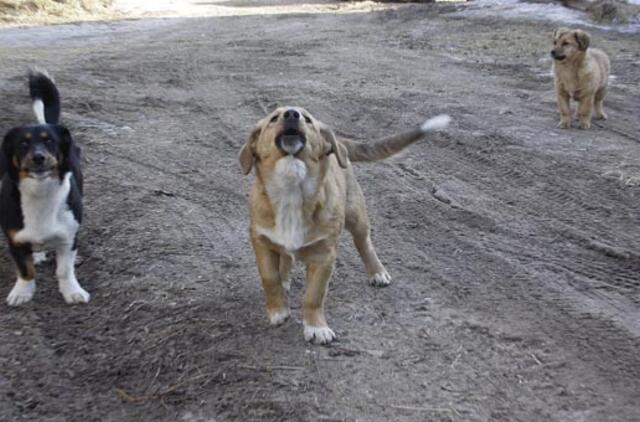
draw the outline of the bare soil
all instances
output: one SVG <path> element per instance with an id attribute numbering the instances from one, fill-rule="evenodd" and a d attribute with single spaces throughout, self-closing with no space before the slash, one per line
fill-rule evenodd
<path id="1" fill-rule="evenodd" d="M 610 118 L 588 130 L 559 130 L 548 55 L 551 24 L 537 21 L 456 15 L 463 5 L 424 4 L 360 13 L 318 13 L 163 19 L 0 30 L 0 126 L 3 130 L 31 120 L 24 69 L 37 64 L 53 73 L 63 95 L 63 118 L 85 151 L 86 219 L 80 240 L 79 279 L 93 296 L 90 305 L 68 307 L 58 295 L 51 262 L 40 269 L 39 288 L 32 303 L 15 309 L 0 303 L 0 420 L 77 421 L 307 420 L 386 421 L 640 421 L 640 38 L 636 35 L 591 29 L 593 44 L 611 54 L 613 74 L 605 106 Z M 340 341 L 326 348 L 305 344 L 300 320 L 304 270 L 297 267 L 290 297 L 294 317 L 280 328 L 269 328 L 263 309 L 263 297 L 248 238 L 246 197 L 251 177 L 242 177 L 235 156 L 254 122 L 280 104 L 300 104 L 345 135 L 374 137 L 406 129 L 440 112 L 455 118 L 451 129 L 386 162 L 360 165 L 355 169 L 367 197 L 377 250 L 395 281 L 386 289 L 371 288 L 353 245 L 345 234 L 328 298 L 328 318 Z M 8 294 L 15 276 L 5 248 L 0 258 L 1 296 Z"/>

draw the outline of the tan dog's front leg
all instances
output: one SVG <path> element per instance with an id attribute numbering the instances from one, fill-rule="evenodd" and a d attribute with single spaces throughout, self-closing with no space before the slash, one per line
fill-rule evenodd
<path id="1" fill-rule="evenodd" d="M 578 109 L 579 129 L 589 129 L 590 127 L 591 118 L 592 110 L 594 102 L 594 97 L 595 96 L 591 95 L 580 98 Z"/>
<path id="2" fill-rule="evenodd" d="M 266 311 L 271 325 L 280 325 L 289 317 L 290 313 L 289 309 L 286 303 L 285 292 L 280 279 L 279 262 L 279 253 L 271 249 L 267 243 L 257 238 L 253 243 L 257 264 L 261 279 L 266 301 Z"/>
<path id="3" fill-rule="evenodd" d="M 279 261 L 279 268 L 280 278 L 283 288 L 287 291 L 289 291 L 291 285 L 291 281 L 289 279 L 289 274 L 294 260 L 292 256 L 284 253 L 280 254 Z"/>
<path id="4" fill-rule="evenodd" d="M 570 96 L 568 92 L 562 89 L 558 89 L 557 92 L 558 106 L 560 114 L 560 121 L 558 127 L 566 129 L 571 127 L 571 117 L 570 100 Z"/>
<path id="5" fill-rule="evenodd" d="M 303 314 L 304 334 L 305 340 L 317 344 L 327 344 L 333 341 L 336 337 L 335 333 L 328 325 L 325 317 L 324 308 L 324 303 L 329 281 L 333 271 L 336 254 L 335 247 L 325 253 L 316 253 L 310 257 L 305 257 L 305 261 L 307 266 L 307 285 L 304 297 Z"/>

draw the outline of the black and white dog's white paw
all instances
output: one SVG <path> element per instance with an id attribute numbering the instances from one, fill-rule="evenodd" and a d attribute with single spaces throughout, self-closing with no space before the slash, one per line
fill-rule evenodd
<path id="1" fill-rule="evenodd" d="M 67 304 L 75 304 L 88 303 L 90 299 L 90 294 L 86 291 L 76 282 L 66 283 L 60 283 L 59 289 L 63 297 Z"/>
<path id="2" fill-rule="evenodd" d="M 33 261 L 34 265 L 39 265 L 45 263 L 48 259 L 47 253 L 45 252 L 34 252 L 33 255 Z"/>
<path id="3" fill-rule="evenodd" d="M 16 306 L 21 305 L 30 301 L 34 294 L 36 288 L 34 280 L 27 281 L 19 278 L 16 282 L 14 286 L 11 291 L 7 297 L 6 301 L 9 306 Z"/>

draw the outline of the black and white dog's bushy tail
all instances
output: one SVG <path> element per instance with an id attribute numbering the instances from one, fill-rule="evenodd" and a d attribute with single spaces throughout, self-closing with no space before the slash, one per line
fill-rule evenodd
<path id="1" fill-rule="evenodd" d="M 60 96 L 57 88 L 51 77 L 45 72 L 38 70 L 31 70 L 29 73 L 29 86 L 33 109 L 39 124 L 58 124 L 60 119 Z"/>

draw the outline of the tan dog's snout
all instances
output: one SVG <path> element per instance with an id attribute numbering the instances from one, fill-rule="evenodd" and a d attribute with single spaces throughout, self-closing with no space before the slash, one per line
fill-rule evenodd
<path id="1" fill-rule="evenodd" d="M 290 109 L 283 113 L 283 117 L 285 122 L 285 124 L 292 124 L 296 126 L 298 126 L 301 116 L 301 115 L 297 110 L 293 109 Z"/>
<path id="2" fill-rule="evenodd" d="M 304 134 L 300 129 L 300 125 L 302 116 L 296 109 L 289 109 L 282 114 L 283 124 L 283 131 L 275 138 L 276 145 L 283 153 L 296 156 L 306 145 L 306 138 Z"/>
<path id="3" fill-rule="evenodd" d="M 556 60 L 562 60 L 566 58 L 566 57 L 562 52 L 557 49 L 552 49 L 550 55 L 551 53 L 552 58 Z"/>

